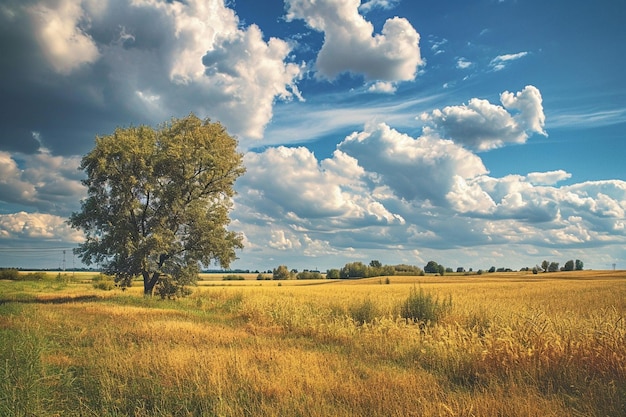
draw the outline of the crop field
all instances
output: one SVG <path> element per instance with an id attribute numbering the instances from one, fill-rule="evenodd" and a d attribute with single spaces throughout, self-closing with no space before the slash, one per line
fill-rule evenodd
<path id="1" fill-rule="evenodd" d="M 257 281 L 252 275 L 241 281 L 223 281 L 216 276 L 204 277 L 190 297 L 174 300 L 143 297 L 140 282 L 125 291 L 100 285 L 90 273 L 51 274 L 39 280 L 0 281 L 0 416 L 404 416 L 626 416 L 626 271 L 578 271 L 537 274 L 527 273 L 374 278 L 357 280 Z"/>

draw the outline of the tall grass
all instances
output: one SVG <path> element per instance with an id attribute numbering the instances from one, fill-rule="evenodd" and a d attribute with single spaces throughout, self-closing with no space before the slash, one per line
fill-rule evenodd
<path id="1" fill-rule="evenodd" d="M 37 289 L 18 282 L 0 282 L 0 366 L 0 415 L 39 416 L 330 416 L 626 416 L 626 283 L 623 276 L 607 279 L 508 279 L 488 277 L 483 279 L 443 278 L 437 282 L 395 277 L 391 285 L 380 285 L 379 281 L 340 282 L 311 286 L 289 283 L 283 286 L 256 284 L 198 288 L 191 297 L 176 302 L 143 298 L 139 289 L 103 291 L 94 289 L 90 283 L 70 283 L 64 288 Z M 406 317 L 416 304 L 436 312 L 435 319 L 418 314 Z"/>

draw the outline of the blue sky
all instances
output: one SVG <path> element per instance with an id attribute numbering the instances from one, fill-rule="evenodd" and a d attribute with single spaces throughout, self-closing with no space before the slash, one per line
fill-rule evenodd
<path id="1" fill-rule="evenodd" d="M 385 264 L 407 263 L 423 267 L 430 259 L 452 268 L 531 267 L 545 259 L 563 264 L 570 259 L 581 259 L 589 269 L 626 268 L 626 137 L 626 83 L 623 76 L 626 9 L 619 1 L 534 1 L 267 0 L 199 0 L 177 1 L 141 0 L 5 0 L 0 3 L 0 100 L 0 266 L 60 268 L 65 250 L 66 267 L 78 266 L 71 252 L 82 235 L 64 223 L 85 196 L 78 167 L 81 156 L 92 148 L 95 136 L 111 133 L 117 126 L 152 125 L 191 113 L 221 121 L 239 141 L 248 173 L 238 181 L 231 229 L 243 233 L 246 246 L 232 267 L 264 271 L 285 263 L 289 268 L 323 270 L 355 261 L 379 260 Z"/>

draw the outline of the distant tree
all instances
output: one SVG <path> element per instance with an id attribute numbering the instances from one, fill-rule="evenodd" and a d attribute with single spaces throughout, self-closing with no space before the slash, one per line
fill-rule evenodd
<path id="1" fill-rule="evenodd" d="M 383 266 L 381 262 L 377 260 L 372 260 L 369 265 L 372 268 L 382 268 L 382 266 Z"/>
<path id="2" fill-rule="evenodd" d="M 280 265 L 272 271 L 272 278 L 275 280 L 286 280 L 291 278 L 291 274 L 288 268 L 284 265 Z"/>
<path id="3" fill-rule="evenodd" d="M 360 278 L 367 277 L 368 269 L 366 265 L 361 262 L 354 262 L 346 264 L 341 270 L 340 273 L 340 278 Z"/>
<path id="4" fill-rule="evenodd" d="M 574 269 L 574 261 L 572 260 L 568 260 L 564 265 L 562 270 L 565 271 L 573 271 Z"/>
<path id="5" fill-rule="evenodd" d="M 547 260 L 544 260 L 541 265 L 541 269 L 542 268 L 544 272 L 547 272 L 549 268 L 550 264 Z"/>
<path id="6" fill-rule="evenodd" d="M 557 262 L 551 262 L 548 267 L 548 272 L 555 272 L 559 271 L 559 263 Z"/>
<path id="7" fill-rule="evenodd" d="M 431 260 L 431 261 L 428 262 L 424 268 L 424 272 L 429 273 L 435 273 L 439 272 L 439 264 L 436 262 Z"/>
<path id="8" fill-rule="evenodd" d="M 222 125 L 190 115 L 182 119 L 173 119 L 156 130 L 146 126 L 120 128 L 110 135 L 96 138 L 95 148 L 83 157 L 80 168 L 86 172 L 87 199 L 83 201 L 81 210 L 72 214 L 68 221 L 72 228 L 85 231 L 85 240 L 75 251 L 84 264 L 99 264 L 106 274 L 114 275 L 117 283 L 124 286 L 129 285 L 134 277 L 143 277 L 144 295 L 152 295 L 156 285 L 161 283 L 166 287 L 165 294 L 197 279 L 200 264 L 207 266 L 215 261 L 225 268 L 236 259 L 235 250 L 243 247 L 241 235 L 227 230 L 235 180 L 245 172 L 242 162 L 243 156 L 237 152 L 237 141 L 227 133 Z"/>
<path id="9" fill-rule="evenodd" d="M 496 268 L 497 267 L 493 266 L 487 271 L 490 273 L 492 273 L 496 272 Z"/>
<path id="10" fill-rule="evenodd" d="M 441 275 L 443 276 L 447 270 L 446 269 L 443 265 L 439 264 L 441 265 L 438 265 L 437 272 Z"/>
<path id="11" fill-rule="evenodd" d="M 419 267 L 411 265 L 403 264 L 400 264 L 393 266 L 396 275 L 419 275 L 424 272 L 419 268 Z M 392 274 L 388 274 L 386 275 L 390 275 Z"/>
<path id="12" fill-rule="evenodd" d="M 536 265 L 534 268 L 533 266 L 532 273 L 534 274 L 538 274 L 538 268 Z"/>
<path id="13" fill-rule="evenodd" d="M 309 279 L 321 279 L 323 278 L 319 271 L 304 271 L 297 273 L 296 278 L 296 279 L 300 280 Z"/>
<path id="14" fill-rule="evenodd" d="M 580 271 L 578 270 L 583 270 L 583 262 L 580 260 L 576 259 L 575 264 L 575 270 Z"/>
<path id="15" fill-rule="evenodd" d="M 458 267 L 456 271 L 458 273 L 464 273 L 465 271 L 464 267 Z"/>
<path id="16" fill-rule="evenodd" d="M 329 279 L 338 279 L 341 277 L 340 274 L 340 270 L 338 269 L 328 269 L 326 273 L 326 278 Z"/>

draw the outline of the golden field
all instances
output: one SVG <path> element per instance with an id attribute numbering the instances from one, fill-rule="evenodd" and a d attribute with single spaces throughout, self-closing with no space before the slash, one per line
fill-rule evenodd
<path id="1" fill-rule="evenodd" d="M 94 274 L 76 274 L 37 281 L 0 281 L 0 416 L 540 416 L 626 416 L 626 271 L 580 271 L 541 274 L 523 273 L 379 278 L 333 281 L 257 281 L 251 276 L 244 281 L 222 281 L 214 276 L 201 282 L 190 297 L 174 301 L 143 298 L 139 283 L 125 292 L 96 290 L 90 281 Z M 401 318 L 402 307 L 417 288 L 436 302 L 450 302 L 436 322 L 424 323 Z"/>

